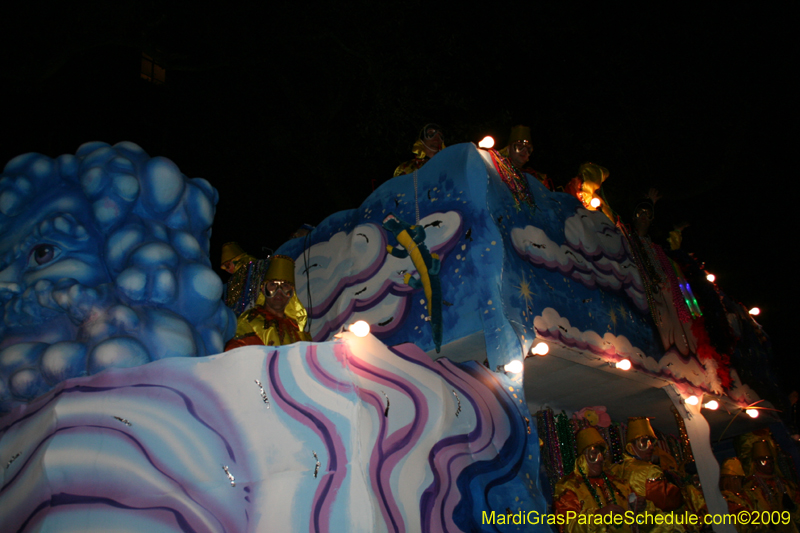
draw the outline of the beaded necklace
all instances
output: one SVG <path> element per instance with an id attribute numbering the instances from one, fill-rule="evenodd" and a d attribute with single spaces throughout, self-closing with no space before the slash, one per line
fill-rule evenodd
<path id="1" fill-rule="evenodd" d="M 623 458 L 623 450 L 620 432 L 620 425 L 616 423 L 607 428 L 608 431 L 611 457 L 611 462 L 616 463 L 622 462 Z"/>
<path id="2" fill-rule="evenodd" d="M 548 461 L 547 465 L 550 482 L 552 487 L 555 487 L 556 483 L 565 475 L 556 425 L 552 409 L 548 408 L 543 411 L 542 417 L 544 425 L 545 444 L 547 453 Z"/>
<path id="3" fill-rule="evenodd" d="M 558 439 L 563 471 L 568 472 L 573 470 L 575 462 L 575 440 L 573 431 L 566 413 L 563 410 L 556 418 L 556 430 Z"/>
<path id="4" fill-rule="evenodd" d="M 535 211 L 537 207 L 535 200 L 529 189 L 527 181 L 521 173 L 509 163 L 507 159 L 500 154 L 495 150 L 489 149 L 495 167 L 502 180 L 506 185 L 514 198 L 516 211 L 520 211 L 523 203 Z"/>
<path id="5" fill-rule="evenodd" d="M 604 507 L 597 492 L 582 469 L 578 465 L 578 471 L 588 489 L 596 502 L 599 510 Z M 606 487 L 606 492 L 610 498 L 611 502 L 615 505 L 617 505 L 617 501 L 614 494 L 615 488 L 611 483 L 606 474 L 605 471 L 601 471 L 601 475 Z"/>

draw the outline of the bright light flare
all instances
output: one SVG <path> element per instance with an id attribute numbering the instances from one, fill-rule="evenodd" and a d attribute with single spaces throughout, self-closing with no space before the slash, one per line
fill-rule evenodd
<path id="1" fill-rule="evenodd" d="M 516 374 L 521 373 L 523 369 L 523 365 L 522 361 L 518 360 L 513 360 L 504 366 L 504 370 L 509 373 Z"/>
<path id="2" fill-rule="evenodd" d="M 531 354 L 536 355 L 543 356 L 549 353 L 549 345 L 543 342 L 540 342 L 531 349 Z"/>
<path id="3" fill-rule="evenodd" d="M 596 198 L 592 198 L 590 202 L 590 206 L 595 209 L 597 209 L 601 204 L 602 203 L 600 199 L 595 197 Z"/>
<path id="4" fill-rule="evenodd" d="M 706 279 L 710 282 L 715 282 L 716 278 L 716 277 L 714 274 L 710 273 L 708 273 L 706 277 Z"/>
<path id="5" fill-rule="evenodd" d="M 370 325 L 366 321 L 360 320 L 349 326 L 348 330 L 358 337 L 366 337 L 370 332 Z"/>
<path id="6" fill-rule="evenodd" d="M 694 395 L 691 395 L 684 400 L 686 404 L 691 405 L 698 405 L 699 401 L 698 397 Z"/>
<path id="7" fill-rule="evenodd" d="M 632 366 L 630 360 L 626 359 L 622 359 L 615 364 L 616 368 L 627 371 L 628 369 L 629 371 Z"/>
<path id="8" fill-rule="evenodd" d="M 711 400 L 703 405 L 705 408 L 710 410 L 714 410 L 718 409 L 719 405 L 719 403 L 715 400 Z"/>
<path id="9" fill-rule="evenodd" d="M 756 409 L 748 409 L 744 412 L 746 412 L 746 414 L 755 419 L 756 418 L 759 416 L 759 411 Z"/>
<path id="10" fill-rule="evenodd" d="M 490 136 L 486 136 L 479 142 L 478 146 L 481 148 L 487 149 L 491 149 L 494 145 L 495 143 L 494 139 Z"/>
<path id="11" fill-rule="evenodd" d="M 761 311 L 760 310 L 758 307 L 754 307 L 748 311 L 750 315 L 756 316 L 760 314 Z"/>

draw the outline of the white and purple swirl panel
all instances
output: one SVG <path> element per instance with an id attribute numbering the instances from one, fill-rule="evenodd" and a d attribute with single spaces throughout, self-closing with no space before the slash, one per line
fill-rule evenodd
<path id="1" fill-rule="evenodd" d="M 331 343 L 302 343 L 281 348 L 249 347 L 202 359 L 172 358 L 129 369 L 115 369 L 89 377 L 68 380 L 28 406 L 17 408 L 0 423 L 0 459 L 4 468 L 0 499 L 0 521 L 8 531 L 60 530 L 173 531 L 461 531 L 479 527 L 480 512 L 496 500 L 533 507 L 542 506 L 525 484 L 522 464 L 538 443 L 535 433 L 530 436 L 502 379 L 476 363 L 462 366 L 447 362 L 433 362 L 413 344 L 388 349 L 373 336 L 361 340 L 349 334 Z"/>

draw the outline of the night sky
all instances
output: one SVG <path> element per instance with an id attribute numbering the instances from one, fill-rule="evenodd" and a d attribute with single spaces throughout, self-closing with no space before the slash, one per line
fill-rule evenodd
<path id="1" fill-rule="evenodd" d="M 405 160 L 422 124 L 438 122 L 448 145 L 495 135 L 501 148 L 513 124 L 531 126 L 535 148 L 530 164 L 563 187 L 586 160 L 605 166 L 612 173 L 604 188 L 612 208 L 628 219 L 635 201 L 653 186 L 664 196 L 656 205 L 656 222 L 663 230 L 678 222 L 689 222 L 682 247 L 704 261 L 724 291 L 748 307 L 757 305 L 788 386 L 796 386 L 791 336 L 796 330 L 797 277 L 790 249 L 794 245 L 793 184 L 800 90 L 795 10 L 789 3 L 771 6 L 739 3 L 655 7 L 606 2 L 509 3 L 500 10 L 444 6 L 441 2 L 285 4 L 187 11 L 151 2 L 84 2 L 81 9 L 61 3 L 49 10 L 41 4 L 2 7 L 2 162 L 30 150 L 55 157 L 92 140 L 137 142 L 152 156 L 169 156 L 188 177 L 205 177 L 220 191 L 211 254 L 215 266 L 223 243 L 235 239 L 256 257 L 278 247 L 301 223 L 317 224 L 333 212 L 356 207 Z M 156 85 L 139 77 L 143 52 L 165 67 L 165 84 Z"/>

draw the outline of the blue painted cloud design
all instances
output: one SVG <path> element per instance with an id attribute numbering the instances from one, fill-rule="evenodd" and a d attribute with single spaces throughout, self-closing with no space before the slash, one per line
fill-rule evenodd
<path id="1" fill-rule="evenodd" d="M 399 259 L 386 253 L 386 245 L 390 243 L 385 231 L 377 223 L 364 223 L 347 232 L 337 232 L 327 240 L 313 245 L 305 253 L 295 258 L 296 269 L 295 274 L 298 298 L 306 305 L 311 290 L 311 332 L 314 340 L 326 340 L 341 329 L 342 325 L 363 319 L 371 324 L 373 333 L 382 338 L 387 337 L 401 326 L 411 307 L 415 292 L 403 279 L 405 273 L 415 274 L 416 270 L 410 258 Z M 462 216 L 456 211 L 431 213 L 420 220 L 419 224 L 426 227 L 426 243 L 432 253 L 438 253 L 444 262 L 448 252 L 454 248 L 462 231 Z"/>
<path id="2" fill-rule="evenodd" d="M 600 212 L 578 208 L 573 216 L 567 218 L 564 224 L 566 243 L 559 245 L 549 238 L 543 229 L 531 225 L 511 229 L 511 239 L 516 252 L 531 264 L 559 272 L 592 289 L 600 287 L 606 290 L 624 292 L 640 310 L 647 310 L 647 304 L 641 279 L 636 265 L 632 262 L 624 245 L 622 235 L 606 216 Z"/>

